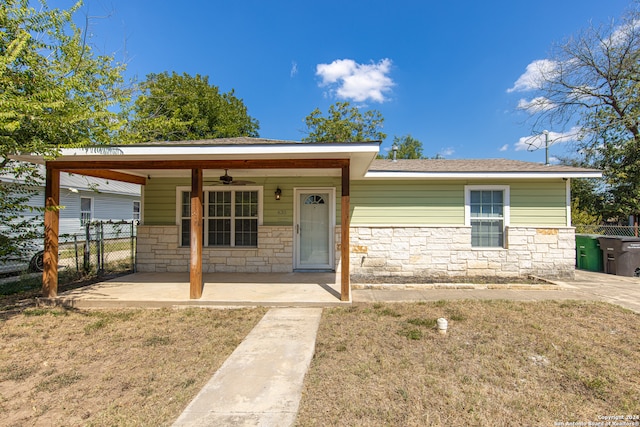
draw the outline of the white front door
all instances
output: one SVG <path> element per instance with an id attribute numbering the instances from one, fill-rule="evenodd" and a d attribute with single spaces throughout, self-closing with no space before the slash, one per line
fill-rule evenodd
<path id="1" fill-rule="evenodd" d="M 294 267 L 298 270 L 333 270 L 335 257 L 334 248 L 335 210 L 335 188 L 314 188 L 312 189 L 295 189 L 295 207 L 296 213 L 295 217 L 294 238 L 295 245 L 294 252 Z"/>

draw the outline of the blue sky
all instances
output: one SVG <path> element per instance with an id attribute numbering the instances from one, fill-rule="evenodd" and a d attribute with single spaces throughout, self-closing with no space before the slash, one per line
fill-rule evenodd
<path id="1" fill-rule="evenodd" d="M 171 72 L 208 75 L 210 83 L 243 99 L 250 115 L 259 120 L 261 138 L 299 140 L 304 137 L 304 118 L 317 107 L 324 113 L 333 102 L 346 100 L 362 108 L 379 110 L 385 119 L 384 130 L 388 135 L 380 150 L 387 152 L 394 137 L 410 134 L 422 142 L 425 156 L 442 155 L 446 158 L 507 158 L 544 162 L 544 151 L 518 150 L 518 140 L 531 136 L 531 124 L 517 106 L 526 95 L 515 82 L 523 83 L 529 63 L 546 58 L 555 42 L 560 42 L 592 23 L 605 24 L 623 15 L 631 0 L 445 1 L 332 1 L 194 1 L 168 2 L 141 0 L 87 0 L 81 14 L 89 16 L 89 39 L 98 52 L 108 53 L 127 63 L 127 77 L 142 80 L 148 73 Z M 572 151 L 570 143 L 557 142 L 550 149 L 551 157 Z"/>

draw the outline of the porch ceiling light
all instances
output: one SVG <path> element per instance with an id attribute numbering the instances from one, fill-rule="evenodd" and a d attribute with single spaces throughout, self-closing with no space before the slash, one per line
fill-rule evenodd
<path id="1" fill-rule="evenodd" d="M 280 200 L 282 192 L 280 188 L 278 186 L 277 188 L 274 194 L 275 194 L 275 200 Z"/>

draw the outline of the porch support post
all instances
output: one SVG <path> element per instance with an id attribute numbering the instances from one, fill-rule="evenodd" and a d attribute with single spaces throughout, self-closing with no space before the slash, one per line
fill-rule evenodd
<path id="1" fill-rule="evenodd" d="M 350 252 L 350 167 L 348 163 L 347 165 L 342 167 L 342 186 L 341 209 L 341 301 L 350 301 L 351 297 L 350 280 L 350 260 L 349 256 Z"/>
<path id="2" fill-rule="evenodd" d="M 57 297 L 58 281 L 59 215 L 60 174 L 60 170 L 51 168 L 47 166 L 46 171 L 45 196 L 44 231 L 44 252 L 43 259 L 44 263 L 42 284 L 43 282 L 42 292 L 44 298 L 53 298 Z"/>
<path id="3" fill-rule="evenodd" d="M 202 261 L 203 231 L 203 169 L 192 169 L 191 194 L 191 217 L 190 250 L 190 299 L 197 299 L 201 298 L 203 289 Z"/>

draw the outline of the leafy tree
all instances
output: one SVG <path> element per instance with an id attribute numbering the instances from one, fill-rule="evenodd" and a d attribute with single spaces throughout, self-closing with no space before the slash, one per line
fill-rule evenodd
<path id="1" fill-rule="evenodd" d="M 574 198 L 571 202 L 571 217 L 572 225 L 576 226 L 579 225 L 601 225 L 603 221 L 601 214 L 597 213 L 593 213 L 589 210 L 584 209 L 584 207 L 581 207 L 581 203 L 579 198 Z"/>
<path id="2" fill-rule="evenodd" d="M 369 110 L 363 113 L 355 106 L 351 106 L 349 102 L 338 102 L 329 107 L 328 113 L 327 117 L 323 117 L 322 112 L 317 108 L 308 115 L 304 120 L 307 128 L 306 133 L 309 135 L 301 140 L 303 141 L 310 142 L 351 142 L 374 141 L 381 141 L 386 138 L 386 134 L 381 131 L 384 120 L 379 111 L 375 110 Z"/>
<path id="3" fill-rule="evenodd" d="M 170 73 L 165 72 L 158 74 L 149 74 L 146 80 L 140 84 L 141 92 L 133 105 L 133 116 L 130 129 L 133 140 L 138 142 L 158 140 L 191 140 L 244 136 L 257 137 L 259 125 L 257 120 L 248 115 L 247 109 L 242 100 L 236 97 L 233 90 L 226 93 L 220 93 L 219 88 L 209 84 L 207 76 Z"/>
<path id="4" fill-rule="evenodd" d="M 29 0 L 6 0 L 0 7 L 0 141 L 0 162 L 5 166 L 9 154 L 25 152 L 54 155 L 59 147 L 111 142 L 120 126 L 119 116 L 111 110 L 113 106 L 126 102 L 128 93 L 121 85 L 123 66 L 115 63 L 111 57 L 94 55 L 81 30 L 72 22 L 72 16 L 82 4 L 77 4 L 69 10 L 49 9 L 45 2 L 37 9 L 29 6 Z"/>
<path id="5" fill-rule="evenodd" d="M 640 2 L 636 1 L 620 24 L 603 27 L 592 26 L 583 32 L 556 47 L 551 58 L 534 62 L 529 66 L 538 78 L 523 85 L 536 90 L 535 97 L 529 102 L 521 102 L 521 107 L 534 116 L 534 130 L 545 128 L 577 126 L 578 149 L 588 164 L 601 168 L 609 187 L 613 211 L 621 217 L 640 213 L 640 24 Z"/>
<path id="6" fill-rule="evenodd" d="M 606 194 L 603 190 L 601 180 L 590 178 L 578 178 L 571 180 L 571 201 L 572 225 L 594 225 L 601 224 L 603 220 L 603 215 L 607 215 L 607 210 L 605 202 L 606 198 Z"/>
<path id="7" fill-rule="evenodd" d="M 61 147 L 109 143 L 116 137 L 121 124 L 121 117 L 113 111 L 115 105 L 124 105 L 128 99 L 128 92 L 123 86 L 122 72 L 125 67 L 115 63 L 112 57 L 95 55 L 85 39 L 84 33 L 72 21 L 73 14 L 82 6 L 78 3 L 68 10 L 50 9 L 43 0 L 36 9 L 29 0 L 5 0 L 0 6 L 0 177 L 10 176 L 34 185 L 38 184 L 38 173 L 34 166 L 21 164 L 10 160 L 10 154 L 30 153 L 53 157 Z M 7 243 L 0 242 L 0 255 L 19 252 L 26 239 L 33 237 L 35 225 L 21 218 L 21 212 L 29 207 L 27 201 L 37 191 L 35 186 L 16 185 L 12 180 L 2 178 L 0 184 L 0 224 L 10 228 L 12 239 Z"/>
<path id="8" fill-rule="evenodd" d="M 423 159 L 422 152 L 423 149 L 421 141 L 414 138 L 409 134 L 401 137 L 394 136 L 393 145 L 396 145 L 398 148 L 396 155 L 397 159 Z M 387 156 L 388 159 L 393 159 L 394 155 L 392 149 Z"/>
<path id="9" fill-rule="evenodd" d="M 609 218 L 611 213 L 608 208 L 607 197 L 608 195 L 606 187 L 600 179 L 592 178 L 575 178 L 570 180 L 572 225 L 597 225 L 602 223 L 604 217 Z M 579 159 L 563 157 L 559 158 L 560 164 L 575 167 L 590 167 L 583 159 Z"/>

